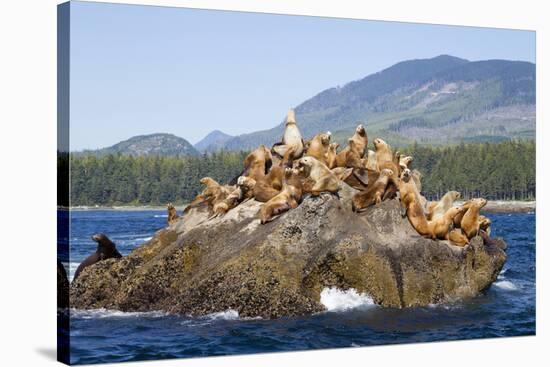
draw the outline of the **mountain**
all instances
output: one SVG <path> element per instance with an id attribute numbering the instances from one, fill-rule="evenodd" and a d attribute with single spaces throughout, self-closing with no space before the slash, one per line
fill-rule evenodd
<path id="1" fill-rule="evenodd" d="M 135 136 L 127 140 L 118 143 L 112 146 L 96 150 L 89 150 L 81 153 L 101 155 L 114 154 L 118 154 L 140 156 L 178 156 L 197 156 L 201 154 L 186 140 L 172 134 L 158 133 L 155 134 Z"/>
<path id="2" fill-rule="evenodd" d="M 447 55 L 442 55 L 433 58 L 404 61 L 359 80 L 351 82 L 343 86 L 327 89 L 298 105 L 295 109 L 298 126 L 307 140 L 320 131 L 332 131 L 334 140 L 344 143 L 359 122 L 363 123 L 371 137 L 379 136 L 396 145 L 406 145 L 416 141 L 421 144 L 444 145 L 476 141 L 487 141 L 491 142 L 521 138 L 535 139 L 535 64 L 527 62 L 501 60 L 471 61 Z M 229 150 L 251 149 L 261 144 L 271 145 L 280 140 L 284 127 L 281 117 L 280 123 L 271 129 L 235 136 L 217 147 Z"/>
<path id="3" fill-rule="evenodd" d="M 226 142 L 232 138 L 232 136 L 224 133 L 218 130 L 214 130 L 207 135 L 201 140 L 194 145 L 195 149 L 201 152 L 209 151 L 215 151 L 223 146 Z"/>

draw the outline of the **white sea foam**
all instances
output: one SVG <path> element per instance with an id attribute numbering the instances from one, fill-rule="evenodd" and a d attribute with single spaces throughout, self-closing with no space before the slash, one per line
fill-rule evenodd
<path id="1" fill-rule="evenodd" d="M 157 218 L 166 218 L 169 216 L 166 214 L 155 214 L 154 217 Z"/>
<path id="2" fill-rule="evenodd" d="M 115 310 L 110 310 L 102 308 L 100 309 L 85 310 L 75 309 L 70 309 L 71 317 L 79 318 L 84 319 L 107 318 L 116 318 L 139 317 L 151 317 L 153 318 L 167 316 L 170 314 L 162 311 L 138 312 L 126 312 Z"/>
<path id="3" fill-rule="evenodd" d="M 498 281 L 493 284 L 496 287 L 503 290 L 510 291 L 514 291 L 519 290 L 519 287 L 515 284 L 510 281 L 504 280 L 500 280 L 502 281 Z"/>
<path id="4" fill-rule="evenodd" d="M 230 309 L 229 309 L 225 311 L 208 314 L 202 317 L 204 319 L 213 320 L 211 321 L 222 320 L 237 320 L 239 319 L 239 315 L 238 311 Z"/>
<path id="5" fill-rule="evenodd" d="M 504 270 L 503 268 L 497 277 L 498 280 L 502 280 L 506 278 L 506 276 L 504 275 L 507 271 L 508 269 L 505 268 Z"/>
<path id="6" fill-rule="evenodd" d="M 359 293 L 354 289 L 342 290 L 332 287 L 334 288 L 324 288 L 320 295 L 320 302 L 328 309 L 326 310 L 335 312 L 348 310 L 361 307 L 365 307 L 374 305 L 373 299 L 369 296 L 363 293 Z"/>
<path id="7" fill-rule="evenodd" d="M 136 238 L 135 241 L 141 242 L 145 242 L 150 240 L 154 237 L 150 236 L 148 237 Z"/>

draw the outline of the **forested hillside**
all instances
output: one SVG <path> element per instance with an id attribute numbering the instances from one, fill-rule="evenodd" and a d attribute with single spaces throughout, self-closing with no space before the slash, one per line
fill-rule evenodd
<path id="1" fill-rule="evenodd" d="M 140 205 L 162 205 L 168 202 L 182 203 L 189 202 L 203 189 L 199 181 L 203 176 L 209 176 L 221 182 L 227 182 L 241 172 L 246 152 L 221 152 L 197 157 L 135 157 L 118 154 L 99 157 L 94 155 L 80 156 L 71 155 L 71 205 L 119 205 L 123 204 Z M 490 200 L 535 199 L 535 142 L 529 141 L 496 143 L 494 144 L 465 144 L 443 148 L 426 147 L 416 144 L 401 150 L 414 156 L 413 167 L 419 169 L 423 174 L 423 193 L 430 199 L 436 199 L 449 190 L 456 190 L 462 192 L 464 198 L 475 197 L 484 197 Z"/>

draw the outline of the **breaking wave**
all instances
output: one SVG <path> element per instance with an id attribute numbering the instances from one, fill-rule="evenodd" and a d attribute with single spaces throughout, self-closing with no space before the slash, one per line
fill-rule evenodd
<path id="1" fill-rule="evenodd" d="M 334 288 L 324 288 L 320 294 L 321 302 L 327 309 L 327 311 L 337 312 L 340 311 L 346 311 L 351 309 L 371 306 L 376 305 L 370 296 L 362 293 L 358 293 L 355 289 L 342 290 L 333 287 Z"/>

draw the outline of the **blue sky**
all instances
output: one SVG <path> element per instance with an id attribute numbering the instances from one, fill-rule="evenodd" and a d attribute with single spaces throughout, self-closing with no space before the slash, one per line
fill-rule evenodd
<path id="1" fill-rule="evenodd" d="M 525 31 L 310 17 L 99 3 L 73 2 L 71 6 L 71 150 L 92 149 L 108 146 L 136 135 L 160 132 L 173 133 L 195 143 L 215 128 L 234 135 L 273 127 L 281 121 L 288 110 L 325 89 L 359 79 L 403 60 L 434 57 L 443 53 L 472 60 L 498 59 L 521 60 L 535 62 L 535 33 Z"/>

